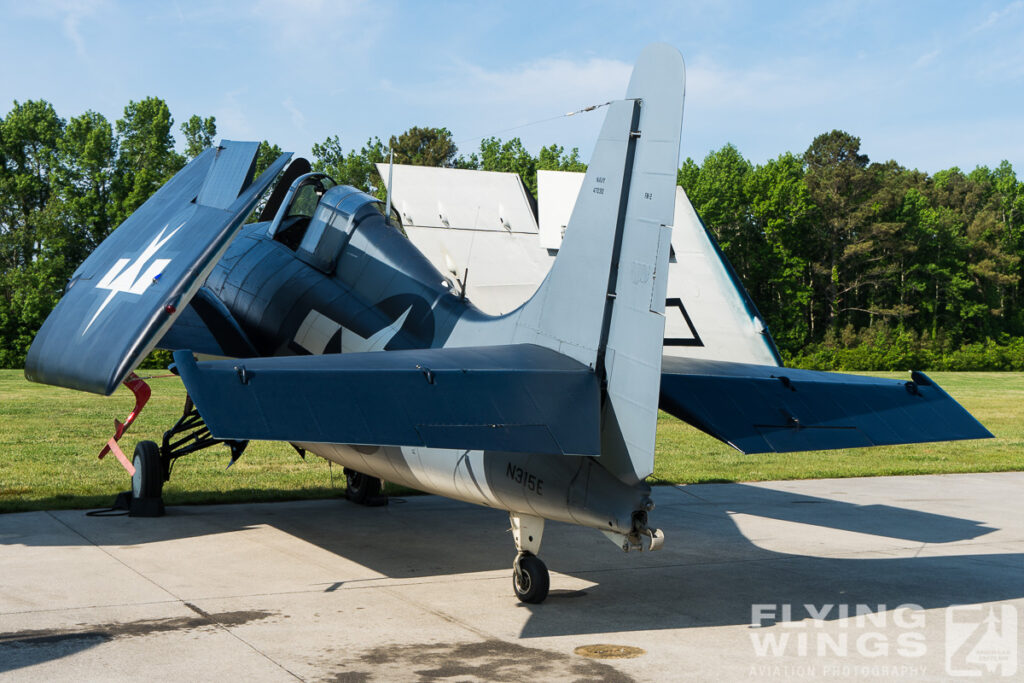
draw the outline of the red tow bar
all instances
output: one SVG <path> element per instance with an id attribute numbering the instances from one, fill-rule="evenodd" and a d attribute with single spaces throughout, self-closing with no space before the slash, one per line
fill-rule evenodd
<path id="1" fill-rule="evenodd" d="M 151 389 L 145 381 L 132 372 L 128 376 L 123 383 L 135 396 L 136 400 L 135 406 L 123 423 L 115 419 L 115 433 L 100 452 L 98 457 L 102 459 L 109 451 L 113 454 L 128 473 L 133 476 L 135 472 L 134 465 L 122 451 L 117 443 L 137 417 L 151 396 Z"/>

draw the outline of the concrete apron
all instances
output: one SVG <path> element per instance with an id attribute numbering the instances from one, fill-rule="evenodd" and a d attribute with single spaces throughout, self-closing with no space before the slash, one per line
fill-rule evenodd
<path id="1" fill-rule="evenodd" d="M 0 680 L 407 680 L 570 680 L 937 679 L 981 674 L 987 679 L 1021 675 L 1019 660 L 1024 621 L 1024 472 L 657 487 L 651 521 L 666 531 L 665 548 L 657 553 L 625 555 L 595 531 L 549 522 L 540 554 L 552 572 L 552 593 L 544 605 L 522 606 L 513 597 L 510 566 L 515 553 L 505 513 L 429 496 L 410 497 L 383 508 L 363 508 L 338 500 L 170 508 L 163 519 L 86 517 L 81 510 L 0 515 Z M 575 652 L 593 645 L 595 654 L 630 658 L 593 659 Z"/>

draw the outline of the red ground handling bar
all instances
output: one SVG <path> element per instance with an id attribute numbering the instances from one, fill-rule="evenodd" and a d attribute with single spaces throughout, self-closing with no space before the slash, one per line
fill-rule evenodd
<path id="1" fill-rule="evenodd" d="M 131 477 L 135 474 L 135 467 L 118 445 L 118 441 L 124 434 L 135 420 L 151 396 L 151 389 L 145 381 L 133 372 L 122 383 L 134 394 L 136 401 L 135 406 L 123 423 L 115 419 L 115 433 L 100 452 L 98 457 L 102 459 L 109 451 L 113 454 Z"/>

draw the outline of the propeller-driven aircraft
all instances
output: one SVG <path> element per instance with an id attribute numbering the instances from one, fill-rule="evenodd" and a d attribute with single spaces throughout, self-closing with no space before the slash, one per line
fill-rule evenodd
<path id="1" fill-rule="evenodd" d="M 30 348 L 25 368 L 28 379 L 109 396 L 122 382 L 137 394 L 138 407 L 106 445 L 132 474 L 132 510 L 139 514 L 161 513 L 160 491 L 174 459 L 214 444 L 227 444 L 235 460 L 253 438 L 286 442 L 346 467 L 350 499 L 378 503 L 381 480 L 510 512 L 516 554 L 513 587 L 522 602 L 542 602 L 548 593 L 549 575 L 539 556 L 545 519 L 598 528 L 623 550 L 656 550 L 664 537 L 652 523 L 649 477 L 653 471 L 658 409 L 663 409 L 748 454 L 990 437 L 990 433 L 922 373 L 902 381 L 782 368 L 772 340 L 744 289 L 694 214 L 677 215 L 676 183 L 684 96 L 684 63 L 675 48 L 655 44 L 640 55 L 623 99 L 611 102 L 551 271 L 526 303 L 500 316 L 484 312 L 406 236 L 400 216 L 375 198 L 310 170 L 309 162 L 283 155 L 253 180 L 257 143 L 225 141 L 195 158 L 106 239 L 78 269 Z M 156 347 L 174 350 L 174 369 L 189 392 L 182 418 L 165 433 L 162 443 L 140 442 L 130 462 L 116 443 L 150 394 L 132 370 Z M 685 264 L 700 287 L 668 292 L 670 261 Z M 680 310 L 690 334 L 666 341 L 666 308 Z M 268 195 L 257 222 L 244 223 L 262 197 Z M 684 303 L 705 317 L 695 325 Z"/>

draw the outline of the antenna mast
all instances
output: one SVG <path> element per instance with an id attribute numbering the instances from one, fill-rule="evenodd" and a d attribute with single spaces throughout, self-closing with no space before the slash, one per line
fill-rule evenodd
<path id="1" fill-rule="evenodd" d="M 392 199 L 393 160 L 393 147 L 389 147 L 389 162 L 386 197 L 385 218 L 387 223 L 390 224 L 391 215 Z"/>

